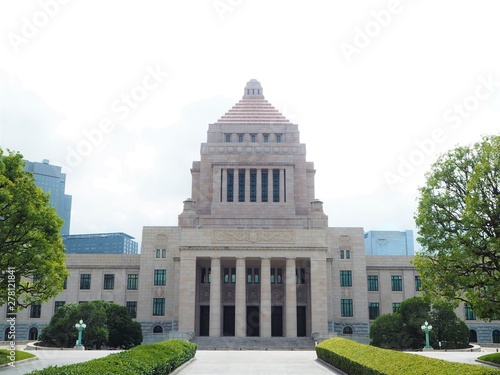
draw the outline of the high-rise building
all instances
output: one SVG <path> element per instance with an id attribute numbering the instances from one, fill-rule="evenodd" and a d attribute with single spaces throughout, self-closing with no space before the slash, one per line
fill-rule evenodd
<path id="1" fill-rule="evenodd" d="M 133 241 L 133 237 L 124 233 L 98 233 L 94 234 L 80 234 L 63 236 L 63 243 L 68 254 L 138 254 L 138 242 Z"/>
<path id="2" fill-rule="evenodd" d="M 409 230 L 405 231 L 368 231 L 364 233 L 366 255 L 377 255 L 408 256 L 414 256 L 414 246 L 413 231 Z"/>
<path id="3" fill-rule="evenodd" d="M 65 194 L 66 174 L 61 172 L 61 167 L 49 164 L 49 160 L 44 159 L 42 163 L 26 161 L 25 170 L 29 172 L 33 173 L 36 185 L 43 189 L 43 191 L 50 195 L 50 204 L 55 208 L 57 213 L 64 221 L 64 225 L 61 231 L 61 235 L 68 235 L 70 231 L 71 208 L 72 196 Z"/>

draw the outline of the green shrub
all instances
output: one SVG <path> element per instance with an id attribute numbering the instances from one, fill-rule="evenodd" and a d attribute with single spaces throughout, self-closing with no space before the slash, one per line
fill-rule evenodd
<path id="1" fill-rule="evenodd" d="M 184 363 L 193 358 L 196 352 L 197 345 L 183 340 L 168 340 L 163 342 L 137 346 L 129 350 L 86 362 L 63 366 L 51 366 L 47 368 L 29 373 L 31 375 L 110 375 L 114 374 L 127 375 L 159 375 L 167 374 Z"/>
<path id="2" fill-rule="evenodd" d="M 489 362 L 495 363 L 500 365 L 500 353 L 491 353 L 493 354 L 489 354 L 478 357 L 478 359 Z"/>
<path id="3" fill-rule="evenodd" d="M 6 349 L 0 349 L 0 364 L 7 364 L 12 362 L 11 355 L 11 351 Z M 23 351 L 15 350 L 15 361 L 18 361 L 30 358 L 35 357 L 35 355 Z"/>
<path id="4" fill-rule="evenodd" d="M 455 375 L 460 374 L 477 375 L 500 374 L 499 370 L 491 369 L 481 366 L 450 362 L 407 353 L 378 348 L 373 346 L 360 344 L 348 339 L 340 338 L 334 338 L 322 342 L 316 346 L 316 351 L 318 358 L 349 374 L 364 375 L 425 375 L 429 374 L 436 375 Z"/>

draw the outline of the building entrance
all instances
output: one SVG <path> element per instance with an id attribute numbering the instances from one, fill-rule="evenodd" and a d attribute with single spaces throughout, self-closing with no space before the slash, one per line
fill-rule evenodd
<path id="1" fill-rule="evenodd" d="M 209 336 L 209 332 L 210 312 L 210 306 L 202 305 L 200 307 L 200 324 L 199 328 L 200 336 Z"/>
<path id="2" fill-rule="evenodd" d="M 235 336 L 235 306 L 224 306 L 223 309 L 223 336 Z"/>
<path id="3" fill-rule="evenodd" d="M 282 337 L 283 335 L 283 310 L 282 306 L 274 306 L 273 308 L 272 306 L 271 317 L 271 336 L 276 337 Z"/>
<path id="4" fill-rule="evenodd" d="M 256 337 L 260 336 L 260 319 L 259 306 L 247 306 L 247 324 L 246 335 L 252 337 Z"/>
<path id="5" fill-rule="evenodd" d="M 306 335 L 306 306 L 297 306 L 297 336 L 300 337 L 305 337 Z"/>

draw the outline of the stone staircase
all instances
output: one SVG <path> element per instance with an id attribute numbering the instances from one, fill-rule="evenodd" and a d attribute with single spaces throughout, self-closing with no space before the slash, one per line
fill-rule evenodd
<path id="1" fill-rule="evenodd" d="M 314 350 L 315 346 L 315 342 L 312 338 L 308 337 L 289 338 L 285 337 L 271 337 L 267 338 L 257 337 L 204 337 L 198 336 L 190 340 L 198 345 L 198 350 Z"/>

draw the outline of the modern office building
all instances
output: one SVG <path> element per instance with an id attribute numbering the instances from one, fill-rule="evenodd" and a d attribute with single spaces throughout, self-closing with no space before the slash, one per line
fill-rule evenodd
<path id="1" fill-rule="evenodd" d="M 107 233 L 85 234 L 69 235 L 63 236 L 63 243 L 68 254 L 138 254 L 138 243 L 132 240 L 135 238 L 122 232 L 118 233 Z"/>
<path id="2" fill-rule="evenodd" d="M 330 227 L 321 202 L 315 195 L 315 171 L 313 163 L 307 161 L 305 144 L 301 143 L 297 124 L 291 123 L 264 98 L 262 86 L 255 80 L 250 80 L 244 89 L 243 98 L 215 123 L 209 125 L 206 143 L 201 144 L 201 160 L 193 162 L 191 194 L 185 201 L 176 226 L 143 227 L 141 254 L 67 254 L 67 266 L 71 274 L 65 290 L 47 303 L 20 312 L 16 321 L 19 337 L 34 338 L 58 307 L 66 303 L 102 299 L 126 306 L 133 318 L 141 324 L 145 342 L 159 341 L 171 337 L 191 338 L 206 336 L 220 341 L 251 336 L 256 340 L 277 337 L 291 338 L 308 337 L 318 340 L 337 334 L 368 338 L 370 323 L 380 314 L 393 312 L 404 299 L 419 295 L 421 281 L 407 249 L 411 233 L 392 235 L 372 232 L 368 237 L 386 241 L 386 247 L 394 247 L 396 255 L 376 249 L 376 253 L 367 253 L 365 233 L 361 227 Z M 482 343 L 500 343 L 500 321 L 486 323 L 474 320 L 473 312 L 462 306 L 456 312 L 469 326 L 473 338 Z M 0 329 L 9 330 L 6 322 L 0 322 Z M 400 247 L 404 237 L 407 241 L 405 247 Z M 6 314 L 2 305 L 0 313 Z"/>
<path id="3" fill-rule="evenodd" d="M 64 221 L 64 225 L 61 231 L 61 235 L 68 235 L 70 231 L 71 208 L 72 200 L 71 195 L 65 194 L 66 174 L 61 172 L 61 167 L 49 164 L 49 160 L 44 159 L 42 163 L 36 162 L 31 162 L 26 160 L 25 170 L 32 173 L 35 179 L 36 185 L 42 188 L 44 192 L 50 194 L 50 204 L 55 208 L 57 213 Z"/>
<path id="4" fill-rule="evenodd" d="M 405 231 L 368 231 L 364 233 L 366 255 L 375 255 L 398 256 L 414 256 L 414 242 L 413 233 L 410 229 Z"/>

